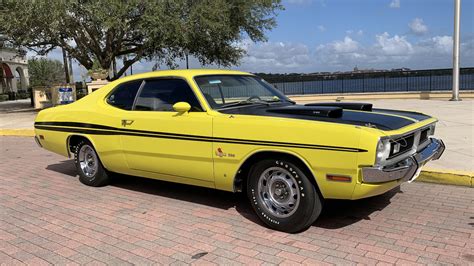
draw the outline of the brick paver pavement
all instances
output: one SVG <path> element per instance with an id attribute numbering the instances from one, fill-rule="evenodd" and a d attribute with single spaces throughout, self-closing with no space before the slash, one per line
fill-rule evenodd
<path id="1" fill-rule="evenodd" d="M 185 263 L 206 264 L 279 264 L 356 264 L 474 264 L 474 190 L 470 188 L 417 183 L 403 185 L 401 189 L 373 198 L 356 201 L 327 201 L 323 215 L 309 230 L 298 234 L 287 234 L 266 229 L 256 218 L 244 197 L 224 192 L 131 177 L 116 177 L 114 184 L 101 188 L 93 188 L 82 185 L 75 176 L 75 170 L 72 161 L 37 148 L 31 138 L 0 137 L 0 262 L 4 264 L 29 264 L 33 265 L 52 264 L 181 264 Z"/>

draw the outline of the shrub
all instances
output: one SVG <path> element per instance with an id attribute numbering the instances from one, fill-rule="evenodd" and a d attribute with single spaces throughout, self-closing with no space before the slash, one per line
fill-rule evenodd
<path id="1" fill-rule="evenodd" d="M 0 102 L 7 101 L 9 98 L 10 97 L 6 94 L 0 94 Z"/>
<path id="2" fill-rule="evenodd" d="M 86 96 L 87 95 L 87 91 L 84 89 L 76 89 L 76 100 L 78 100 Z"/>
<path id="3" fill-rule="evenodd" d="M 26 90 L 18 90 L 17 94 L 16 95 L 16 99 L 26 99 L 30 97 L 30 93 Z"/>

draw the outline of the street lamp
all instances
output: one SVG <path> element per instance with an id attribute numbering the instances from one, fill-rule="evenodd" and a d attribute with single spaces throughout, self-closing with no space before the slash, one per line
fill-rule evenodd
<path id="1" fill-rule="evenodd" d="M 452 96 L 451 101 L 460 101 L 459 92 L 459 72 L 460 42 L 460 18 L 461 0 L 454 0 L 454 23 L 453 46 L 453 67 L 452 90 Z"/>

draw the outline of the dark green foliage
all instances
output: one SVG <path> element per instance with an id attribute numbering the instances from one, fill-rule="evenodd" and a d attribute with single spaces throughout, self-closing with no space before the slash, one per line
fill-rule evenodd
<path id="1" fill-rule="evenodd" d="M 28 63 L 30 86 L 50 86 L 56 84 L 65 82 L 65 75 L 63 65 L 60 61 L 43 58 L 33 58 L 28 61 Z"/>
<path id="2" fill-rule="evenodd" d="M 157 0 L 153 1 L 133 0 L 122 1 L 118 0 L 45 0 L 39 1 L 3 0 L 0 18 L 0 31 L 9 36 L 11 42 L 34 50 L 43 55 L 56 47 L 62 47 L 87 69 L 92 69 L 94 59 L 98 60 L 102 68 L 107 69 L 115 58 L 123 58 L 125 63 L 114 78 L 121 76 L 130 65 L 142 59 L 155 60 L 173 67 L 175 59 L 184 57 L 186 52 L 195 57 L 203 64 L 215 63 L 223 66 L 236 65 L 245 52 L 237 43 L 246 38 L 256 42 L 266 40 L 264 32 L 275 27 L 275 12 L 283 8 L 278 0 Z"/>

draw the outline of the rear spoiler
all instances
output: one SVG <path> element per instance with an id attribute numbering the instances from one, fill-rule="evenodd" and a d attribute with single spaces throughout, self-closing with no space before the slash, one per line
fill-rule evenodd
<path id="1" fill-rule="evenodd" d="M 373 105 L 369 103 L 361 103 L 341 102 L 325 102 L 323 103 L 313 103 L 305 104 L 305 106 L 323 106 L 338 107 L 344 109 L 353 110 L 368 111 L 372 111 L 372 107 Z"/>

